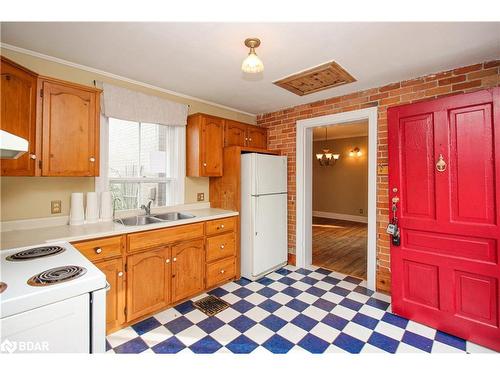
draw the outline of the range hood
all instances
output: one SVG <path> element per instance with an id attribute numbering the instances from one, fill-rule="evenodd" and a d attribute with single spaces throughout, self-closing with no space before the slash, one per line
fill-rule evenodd
<path id="1" fill-rule="evenodd" d="M 24 153 L 28 151 L 28 141 L 20 137 L 10 133 L 0 129 L 0 159 L 16 159 L 23 155 Z"/>

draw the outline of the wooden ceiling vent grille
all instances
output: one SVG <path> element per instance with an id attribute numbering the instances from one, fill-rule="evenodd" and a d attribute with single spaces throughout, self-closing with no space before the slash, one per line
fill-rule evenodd
<path id="1" fill-rule="evenodd" d="M 294 93 L 300 96 L 306 95 L 356 81 L 357 80 L 338 64 L 332 61 L 316 67 L 294 74 L 274 82 L 273 83 L 278 86 Z"/>

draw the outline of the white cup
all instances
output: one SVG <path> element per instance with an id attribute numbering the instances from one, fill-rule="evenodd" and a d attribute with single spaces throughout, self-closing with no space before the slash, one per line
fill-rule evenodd
<path id="1" fill-rule="evenodd" d="M 98 196 L 96 192 L 88 192 L 87 194 L 86 211 L 86 222 L 89 223 L 94 223 L 98 222 L 99 218 L 99 208 L 97 199 L 98 201 Z"/>
<path id="2" fill-rule="evenodd" d="M 70 225 L 80 225 L 84 224 L 84 210 L 83 197 L 83 193 L 72 193 L 70 201 Z"/>

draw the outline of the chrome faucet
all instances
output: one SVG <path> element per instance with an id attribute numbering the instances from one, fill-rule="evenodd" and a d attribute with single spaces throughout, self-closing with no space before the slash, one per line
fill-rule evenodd
<path id="1" fill-rule="evenodd" d="M 120 202 L 120 206 L 122 204 L 122 200 L 120 198 L 116 197 L 114 198 L 113 199 L 113 215 L 112 217 L 114 222 L 115 218 L 116 204 L 117 201 Z"/>
<path id="2" fill-rule="evenodd" d="M 148 203 L 146 204 L 148 205 L 141 205 L 141 209 L 145 210 L 146 215 L 149 216 L 151 213 L 151 205 L 153 201 L 151 198 Z"/>

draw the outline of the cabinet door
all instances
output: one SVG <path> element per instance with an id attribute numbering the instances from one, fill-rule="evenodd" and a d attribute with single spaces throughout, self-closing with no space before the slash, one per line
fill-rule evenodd
<path id="1" fill-rule="evenodd" d="M 223 146 L 223 126 L 224 120 L 219 118 L 203 117 L 202 122 L 201 147 L 201 175 L 206 177 L 217 176 L 222 176 Z"/>
<path id="2" fill-rule="evenodd" d="M 200 292 L 204 289 L 204 262 L 205 258 L 204 249 L 204 241 L 202 239 L 184 242 L 173 246 L 172 249 L 172 301 L 175 302 L 194 295 Z"/>
<path id="3" fill-rule="evenodd" d="M 7 159 L 3 159 L 1 163 L 1 175 L 6 176 L 35 176 L 36 164 L 36 119 L 37 76 L 9 61 L 2 58 L 1 63 L 1 84 L 0 88 L 1 104 L 1 129 L 25 139 L 29 141 L 28 152 L 16 159 L 11 160 Z"/>
<path id="4" fill-rule="evenodd" d="M 43 151 L 42 176 L 93 176 L 98 175 L 99 168 L 98 157 L 98 143 L 99 129 L 98 110 L 99 98 L 96 92 L 58 82 L 43 81 L 43 121 L 43 134 L 42 147 Z"/>
<path id="5" fill-rule="evenodd" d="M 248 140 L 247 145 L 250 147 L 255 148 L 266 149 L 267 147 L 267 130 L 264 128 L 253 126 L 248 126 L 247 134 Z"/>
<path id="6" fill-rule="evenodd" d="M 224 137 L 224 146 L 246 146 L 246 125 L 235 121 L 229 120 L 225 120 Z"/>
<path id="7" fill-rule="evenodd" d="M 127 257 L 127 322 L 162 308 L 170 303 L 170 285 L 171 271 L 169 253 L 169 248 L 162 248 L 133 255 Z"/>
<path id="8" fill-rule="evenodd" d="M 110 287 L 107 293 L 106 300 L 106 332 L 109 333 L 120 327 L 125 321 L 125 276 L 122 258 L 112 259 L 114 260 L 101 261 L 94 264 L 105 274 L 107 282 L 109 283 Z"/>

